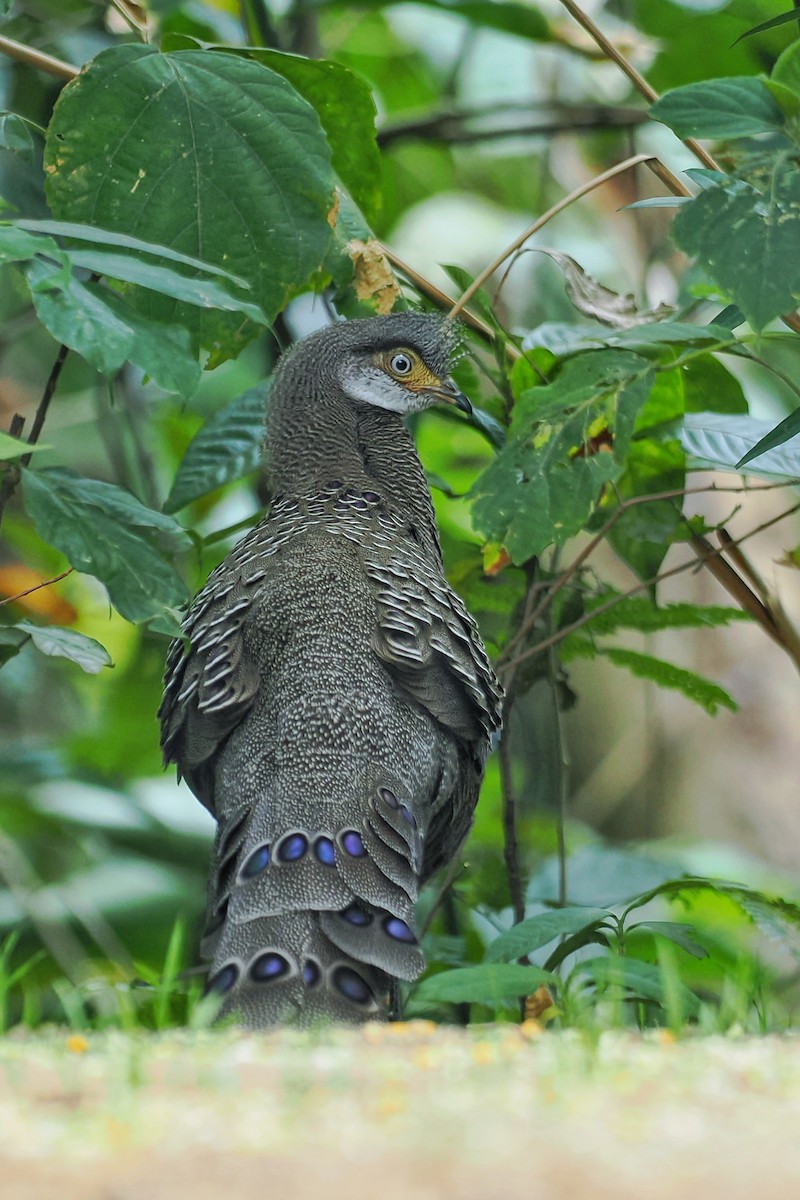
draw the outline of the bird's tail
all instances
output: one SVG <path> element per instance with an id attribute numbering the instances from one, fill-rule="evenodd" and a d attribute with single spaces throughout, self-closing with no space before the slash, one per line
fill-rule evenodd
<path id="1" fill-rule="evenodd" d="M 393 979 L 415 980 L 426 966 L 415 928 L 414 910 L 423 851 L 418 822 L 399 784 L 381 782 L 358 804 L 282 795 L 280 804 L 265 795 L 253 809 L 229 813 L 220 821 L 212 863 L 209 915 L 203 949 L 212 960 L 209 989 L 224 995 L 222 1013 L 233 1012 L 247 1027 L 256 1028 L 287 1020 L 307 1024 L 324 1019 L 355 1022 L 387 1016 Z M 281 819 L 281 813 L 291 813 L 291 824 Z"/>

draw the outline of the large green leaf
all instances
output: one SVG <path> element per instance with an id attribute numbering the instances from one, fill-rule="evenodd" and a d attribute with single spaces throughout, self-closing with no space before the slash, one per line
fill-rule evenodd
<path id="1" fill-rule="evenodd" d="M 653 118 L 669 126 L 679 137 L 712 138 L 728 139 L 775 131 L 783 127 L 784 116 L 763 81 L 746 77 L 733 77 L 693 83 L 667 92 L 651 106 L 650 113 Z"/>
<path id="2" fill-rule="evenodd" d="M 543 947 L 561 935 L 572 934 L 585 929 L 594 929 L 609 917 L 604 909 L 572 906 L 553 910 L 524 920 L 503 933 L 489 945 L 485 956 L 487 962 L 512 961 Z"/>
<path id="3" fill-rule="evenodd" d="M 776 317 L 793 309 L 800 289 L 800 172 L 793 163 L 779 159 L 764 184 L 758 188 L 742 180 L 732 179 L 724 185 L 705 189 L 690 204 L 680 208 L 673 224 L 674 239 L 681 249 L 694 256 L 715 281 L 730 295 L 754 328 L 759 330 Z"/>
<path id="4" fill-rule="evenodd" d="M 553 984 L 558 982 L 555 976 L 539 968 L 505 963 L 488 963 L 477 966 L 453 969 L 430 977 L 422 981 L 414 991 L 414 1003 L 436 1001 L 440 1002 L 497 1004 L 532 994 L 541 984 Z"/>
<path id="5" fill-rule="evenodd" d="M 293 293 L 305 286 L 321 262 L 332 237 L 327 218 L 335 189 L 330 150 L 316 113 L 285 79 L 258 63 L 237 56 L 206 51 L 180 51 L 164 55 L 151 46 L 127 44 L 101 52 L 61 93 L 48 130 L 46 153 L 49 200 L 57 219 L 95 223 L 114 231 L 142 237 L 219 266 L 247 280 L 253 292 L 249 297 L 272 319 Z M 202 313 L 172 300 L 137 291 L 134 303 L 149 315 L 187 325 L 220 356 L 233 354 L 255 331 L 238 316 Z"/>
<path id="6" fill-rule="evenodd" d="M 26 470 L 23 475 L 23 488 L 26 508 L 40 536 L 61 551 L 76 570 L 94 575 L 105 584 L 112 602 L 122 615 L 132 621 L 144 621 L 168 608 L 178 607 L 187 600 L 186 589 L 168 560 L 167 553 L 186 547 L 188 540 L 186 534 L 173 518 L 146 508 L 129 493 L 111 484 L 84 478 L 62 468 L 52 468 L 38 472 Z"/>
<path id="7" fill-rule="evenodd" d="M 262 384 L 247 391 L 232 401 L 208 420 L 190 444 L 181 462 L 164 506 L 164 512 L 172 513 L 211 491 L 254 470 L 258 465 L 264 431 L 264 411 L 269 385 Z"/>
<path id="8" fill-rule="evenodd" d="M 325 132 L 332 154 L 332 165 L 339 178 L 369 222 L 374 221 L 380 213 L 382 195 L 380 154 L 375 140 L 375 103 L 370 88 L 359 76 L 337 62 L 306 58 L 273 50 L 251 49 L 247 53 L 289 81 L 298 93 L 312 105 Z"/>
<path id="9" fill-rule="evenodd" d="M 604 350 L 582 354 L 566 362 L 552 384 L 524 391 L 515 405 L 507 443 L 473 487 L 475 524 L 487 537 L 505 544 L 513 561 L 521 563 L 553 543 L 562 544 L 582 529 L 596 504 L 603 485 L 618 479 L 623 470 L 637 413 L 647 397 L 653 378 L 652 367 L 643 357 L 626 351 Z"/>

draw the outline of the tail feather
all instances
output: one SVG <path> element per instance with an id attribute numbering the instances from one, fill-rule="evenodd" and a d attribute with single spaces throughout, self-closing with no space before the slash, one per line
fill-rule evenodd
<path id="1" fill-rule="evenodd" d="M 289 1019 L 304 1024 L 320 1019 L 359 1021 L 387 1016 L 392 979 L 416 980 L 425 966 L 415 926 L 414 904 L 417 899 L 427 811 L 412 811 L 413 797 L 396 782 L 358 789 L 359 797 L 336 801 L 306 791 L 298 797 L 290 784 L 273 779 L 244 820 L 241 809 L 221 814 L 213 860 L 208 919 L 204 947 L 213 957 L 209 988 L 224 995 L 222 1012 L 235 1011 L 242 1022 L 255 1028 Z"/>

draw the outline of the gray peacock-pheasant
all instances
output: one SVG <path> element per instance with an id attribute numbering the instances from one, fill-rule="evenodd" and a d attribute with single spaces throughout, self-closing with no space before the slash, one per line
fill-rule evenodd
<path id="1" fill-rule="evenodd" d="M 273 501 L 266 516 L 214 571 L 184 620 L 184 635 L 170 646 L 160 716 L 163 750 L 218 822 L 210 874 L 204 953 L 212 960 L 210 986 L 224 995 L 223 1010 L 254 1029 L 282 1020 L 359 1020 L 387 1016 L 394 979 L 415 980 L 424 968 L 413 912 L 420 886 L 456 854 L 470 827 L 491 738 L 500 728 L 501 692 L 472 618 L 445 579 L 430 494 L 404 415 L 443 401 L 468 411 L 470 405 L 448 377 L 454 335 L 450 324 L 437 316 L 405 313 L 333 325 L 308 337 L 284 355 L 274 375 L 267 417 L 266 468 Z"/>

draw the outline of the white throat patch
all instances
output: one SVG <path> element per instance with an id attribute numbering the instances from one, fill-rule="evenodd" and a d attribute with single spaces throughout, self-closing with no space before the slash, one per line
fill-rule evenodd
<path id="1" fill-rule="evenodd" d="M 350 398 L 377 407 L 403 414 L 419 411 L 428 407 L 430 402 L 422 394 L 418 394 L 405 388 L 390 377 L 379 366 L 365 365 L 354 366 L 350 364 L 341 372 L 341 384 L 345 394 Z"/>

